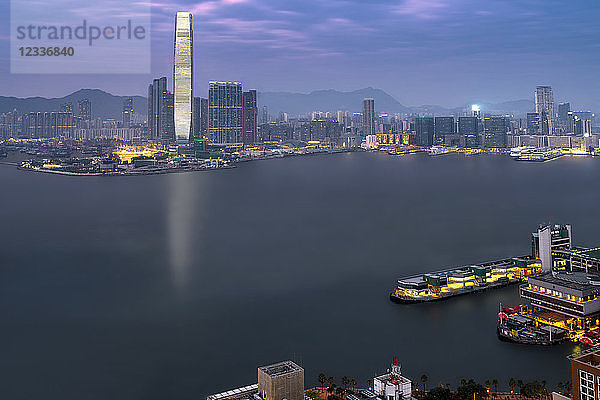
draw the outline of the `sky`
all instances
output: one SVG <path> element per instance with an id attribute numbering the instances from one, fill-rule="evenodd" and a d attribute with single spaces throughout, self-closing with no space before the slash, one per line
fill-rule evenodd
<path id="1" fill-rule="evenodd" d="M 327 1 L 305 0 L 217 0 L 197 1 L 141 0 L 135 4 L 147 4 L 152 9 L 151 74 L 89 74 L 63 75 L 10 74 L 8 49 L 10 40 L 9 5 L 6 0 L 0 3 L 0 13 L 6 20 L 0 26 L 0 95 L 60 97 L 81 88 L 99 88 L 118 95 L 146 95 L 148 83 L 155 77 L 167 76 L 172 86 L 172 46 L 175 11 L 190 11 L 194 14 L 195 94 L 206 95 L 208 80 L 235 80 L 259 91 L 285 91 L 306 93 L 321 89 L 353 90 L 370 86 L 383 89 L 403 104 L 410 106 L 432 104 L 454 107 L 475 102 L 496 102 L 532 98 L 535 85 L 552 85 L 557 101 L 570 101 L 574 108 L 600 110 L 598 70 L 600 63 L 600 0 L 331 0 Z M 98 0 L 94 5 L 101 8 L 104 0 Z M 73 0 L 52 0 L 59 3 Z"/>

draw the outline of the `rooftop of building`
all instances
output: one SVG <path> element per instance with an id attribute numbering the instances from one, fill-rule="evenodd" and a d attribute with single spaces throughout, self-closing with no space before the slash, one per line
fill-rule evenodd
<path id="1" fill-rule="evenodd" d="M 548 284 L 552 285 L 552 289 L 562 290 L 566 288 L 578 291 L 584 296 L 600 293 L 599 276 L 582 272 L 555 272 L 529 278 L 530 283 L 535 284 L 547 284 L 543 287 L 548 287 Z"/>
<path id="2" fill-rule="evenodd" d="M 596 247 L 598 248 L 593 248 L 584 250 L 579 253 L 585 256 L 596 260 L 600 260 L 600 247 Z"/>
<path id="3" fill-rule="evenodd" d="M 390 382 L 392 378 L 392 374 L 391 373 L 387 373 L 376 377 L 374 378 L 380 381 L 385 383 L 389 383 Z M 411 383 L 411 381 L 407 378 L 401 375 L 399 377 L 399 382 L 402 383 L 406 384 L 407 383 Z"/>
<path id="4" fill-rule="evenodd" d="M 589 349 L 580 353 L 576 353 L 568 357 L 570 359 L 574 362 L 585 364 L 600 369 L 600 350 L 594 349 Z"/>
<path id="5" fill-rule="evenodd" d="M 259 370 L 263 372 L 271 377 L 274 377 L 286 374 L 304 370 L 292 361 L 284 361 L 278 363 L 267 366 L 259 367 Z"/>
<path id="6" fill-rule="evenodd" d="M 251 398 L 251 395 L 258 392 L 258 384 L 254 384 L 243 387 L 216 394 L 211 395 L 206 398 L 208 400 L 223 400 L 231 398 L 241 398 L 244 396 L 248 396 L 248 398 Z"/>

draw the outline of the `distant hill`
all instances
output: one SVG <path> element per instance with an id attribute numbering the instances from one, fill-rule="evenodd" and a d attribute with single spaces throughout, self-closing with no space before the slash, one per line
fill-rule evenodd
<path id="1" fill-rule="evenodd" d="M 470 109 L 470 105 L 454 108 L 447 108 L 437 105 L 405 106 L 383 90 L 369 87 L 353 91 L 344 92 L 331 89 L 314 91 L 308 94 L 284 92 L 259 92 L 258 97 L 258 107 L 267 106 L 269 114 L 276 115 L 280 112 L 287 112 L 291 117 L 310 113 L 314 111 L 332 111 L 343 110 L 353 112 L 362 112 L 363 98 L 374 98 L 376 113 L 391 113 L 431 115 L 438 115 L 461 114 L 466 110 Z M 21 112 L 42 111 L 58 111 L 61 104 L 69 102 L 76 106 L 77 101 L 86 98 L 92 102 L 92 117 L 97 117 L 121 119 L 123 100 L 127 97 L 133 97 L 134 112 L 145 116 L 147 112 L 147 98 L 140 96 L 116 96 L 99 89 L 83 89 L 60 98 L 49 98 L 37 97 L 23 98 L 0 96 L 0 113 L 11 111 L 15 108 Z M 479 102 L 483 114 L 512 114 L 520 116 L 535 109 L 532 100 L 517 100 L 498 103 Z"/>
<path id="2" fill-rule="evenodd" d="M 59 111 L 60 105 L 69 102 L 73 103 L 74 111 L 78 101 L 85 98 L 91 100 L 91 110 L 93 118 L 99 117 L 108 118 L 121 119 L 122 113 L 123 100 L 128 97 L 133 97 L 134 113 L 147 114 L 147 101 L 145 97 L 139 96 L 116 96 L 98 89 L 82 89 L 61 98 L 49 98 L 37 97 L 23 98 L 0 96 L 0 113 L 11 111 L 16 109 L 23 113 L 35 111 Z"/>
<path id="3" fill-rule="evenodd" d="M 314 111 L 327 111 L 346 110 L 352 112 L 362 112 L 363 98 L 373 98 L 375 101 L 375 106 L 376 112 L 403 113 L 411 111 L 399 102 L 393 97 L 382 90 L 369 87 L 363 89 L 347 92 L 343 92 L 331 89 L 314 91 L 308 94 L 281 92 L 260 92 L 258 95 L 258 102 L 259 108 L 266 105 L 270 114 L 275 115 L 281 112 L 286 112 L 293 116 L 310 113 Z"/>
<path id="4" fill-rule="evenodd" d="M 266 105 L 270 115 L 276 115 L 280 112 L 286 112 L 292 116 L 306 114 L 316 111 L 327 111 L 346 110 L 352 112 L 362 112 L 363 98 L 374 97 L 376 113 L 394 113 L 432 115 L 462 114 L 466 110 L 470 109 L 471 103 L 462 107 L 448 108 L 437 105 L 405 106 L 383 90 L 370 87 L 348 92 L 344 92 L 331 89 L 314 91 L 308 94 L 284 92 L 259 92 L 258 97 L 259 108 Z M 499 114 L 509 114 L 522 115 L 534 109 L 533 100 L 517 100 L 498 103 L 489 103 L 483 102 L 479 103 L 482 113 Z"/>

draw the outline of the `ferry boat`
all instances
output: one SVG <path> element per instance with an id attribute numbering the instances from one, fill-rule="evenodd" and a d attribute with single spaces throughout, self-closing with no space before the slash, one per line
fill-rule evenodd
<path id="1" fill-rule="evenodd" d="M 458 151 L 456 147 L 435 146 L 432 146 L 429 151 L 429 155 L 431 156 L 435 156 L 447 154 Z"/>
<path id="2" fill-rule="evenodd" d="M 477 265 L 466 266 L 401 278 L 397 280 L 397 288 L 389 294 L 391 301 L 402 304 L 438 301 L 453 297 L 522 282 L 530 276 L 542 273 L 541 265 L 539 260 L 527 256 L 488 262 Z"/>
<path id="3" fill-rule="evenodd" d="M 540 318 L 537 318 L 529 307 L 524 305 L 518 305 L 511 307 L 502 307 L 498 315 L 497 335 L 500 340 L 515 343 L 541 345 L 554 345 L 569 340 L 570 336 L 568 330 L 549 324 L 540 323 Z"/>

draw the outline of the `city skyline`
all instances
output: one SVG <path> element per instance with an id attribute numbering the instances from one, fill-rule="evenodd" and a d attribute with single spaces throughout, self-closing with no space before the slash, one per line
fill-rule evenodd
<path id="1" fill-rule="evenodd" d="M 151 75 L 115 75 L 109 79 L 99 75 L 57 76 L 56 82 L 41 85 L 45 78 L 39 75 L 27 75 L 8 78 L 8 73 L 2 75 L 6 94 L 22 97 L 35 96 L 58 97 L 82 87 L 96 87 L 121 95 L 143 95 L 149 77 L 169 75 L 173 63 L 166 57 L 172 42 L 172 14 L 184 8 L 197 15 L 195 54 L 210 54 L 210 58 L 193 70 L 198 82 L 213 80 L 240 80 L 261 92 L 281 90 L 304 93 L 319 89 L 350 90 L 366 86 L 383 87 L 405 105 L 437 104 L 449 107 L 477 101 L 495 102 L 529 98 L 528 86 L 549 85 L 559 89 L 555 94 L 557 101 L 577 98 L 574 108 L 598 108 L 599 102 L 594 97 L 596 83 L 591 79 L 597 59 L 594 40 L 598 29 L 592 22 L 598 14 L 598 6 L 588 2 L 578 2 L 559 8 L 560 3 L 531 1 L 517 5 L 495 2 L 485 5 L 468 1 L 450 2 L 440 0 L 423 2 L 405 1 L 400 3 L 380 2 L 367 6 L 352 2 L 295 6 L 279 4 L 268 6 L 246 0 L 153 4 L 153 66 Z M 529 44 L 532 35 L 550 38 L 532 50 Z M 206 97 L 206 88 L 202 85 L 194 87 L 200 96 Z M 511 24 L 511 32 L 505 32 L 504 26 Z M 0 41 L 0 47 L 7 46 L 7 39 Z M 322 13 L 310 13 L 311 6 Z M 230 62 L 238 57 L 245 62 Z"/>

